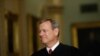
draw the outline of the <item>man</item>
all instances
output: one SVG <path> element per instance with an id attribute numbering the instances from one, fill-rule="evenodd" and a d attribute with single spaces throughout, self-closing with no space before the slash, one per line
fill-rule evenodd
<path id="1" fill-rule="evenodd" d="M 61 43 L 60 44 L 59 37 L 59 27 L 56 21 L 52 19 L 43 19 L 39 21 L 39 28 L 38 26 L 39 30 L 39 34 L 41 41 L 45 46 L 46 47 L 31 55 L 34 56 L 79 56 L 77 55 L 78 53 L 78 49 L 71 46 L 65 45 Z"/>

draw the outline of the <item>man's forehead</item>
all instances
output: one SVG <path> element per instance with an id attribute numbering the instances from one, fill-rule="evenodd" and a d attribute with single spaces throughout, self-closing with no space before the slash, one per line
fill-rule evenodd
<path id="1" fill-rule="evenodd" d="M 48 24 L 49 25 L 50 24 L 51 26 L 51 22 L 50 21 L 46 21 L 44 22 L 43 22 L 39 25 Z"/>
<path id="2" fill-rule="evenodd" d="M 52 24 L 48 21 L 44 22 L 39 25 L 39 28 L 46 28 L 44 29 L 49 28 L 47 29 L 51 28 L 52 28 Z"/>

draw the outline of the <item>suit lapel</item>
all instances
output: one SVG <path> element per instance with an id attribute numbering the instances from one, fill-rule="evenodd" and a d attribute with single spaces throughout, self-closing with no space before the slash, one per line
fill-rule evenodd
<path id="1" fill-rule="evenodd" d="M 56 55 L 60 55 L 59 54 L 61 50 L 61 44 L 62 46 L 61 42 L 55 49 L 52 53 L 52 56 Z"/>

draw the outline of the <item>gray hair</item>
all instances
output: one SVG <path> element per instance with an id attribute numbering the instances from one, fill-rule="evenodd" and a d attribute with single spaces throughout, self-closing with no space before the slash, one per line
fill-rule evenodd
<path id="1" fill-rule="evenodd" d="M 51 23 L 52 29 L 59 28 L 59 25 L 56 21 L 56 20 L 48 18 L 49 19 L 41 19 L 38 23 L 40 24 L 44 22 L 49 21 Z"/>

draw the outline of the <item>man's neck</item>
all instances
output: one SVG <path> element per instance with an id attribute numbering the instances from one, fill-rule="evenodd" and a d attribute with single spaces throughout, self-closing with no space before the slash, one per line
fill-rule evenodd
<path id="1" fill-rule="evenodd" d="M 46 47 L 50 48 L 54 46 L 59 40 L 55 40 L 57 41 L 52 41 L 46 44 Z"/>
<path id="2" fill-rule="evenodd" d="M 47 51 L 50 49 L 52 49 L 53 52 L 55 49 L 60 43 L 58 40 L 53 46 L 49 47 L 47 45 Z"/>

